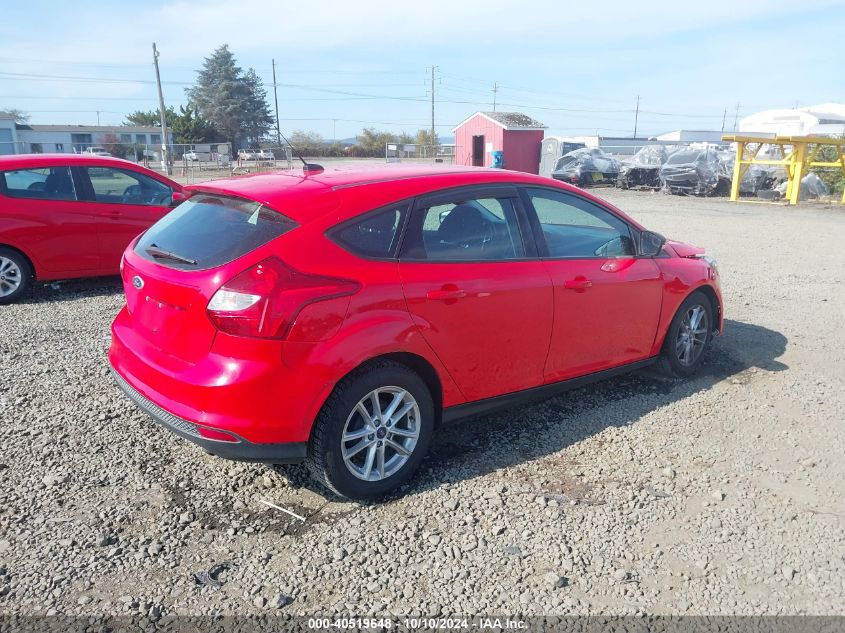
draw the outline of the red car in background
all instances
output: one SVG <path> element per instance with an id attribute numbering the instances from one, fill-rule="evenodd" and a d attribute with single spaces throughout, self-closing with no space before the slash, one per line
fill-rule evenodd
<path id="1" fill-rule="evenodd" d="M 121 255 L 130 241 L 160 219 L 184 198 L 181 185 L 139 165 L 121 159 L 88 155 L 58 154 L 33 154 L 27 155 L 0 156 L 0 304 L 19 299 L 33 280 L 43 281 L 118 274 Z"/>
<path id="2" fill-rule="evenodd" d="M 190 186 L 191 197 L 127 247 L 122 273 L 127 302 L 113 323 L 109 358 L 117 383 L 135 403 L 168 429 L 222 457 L 274 463 L 306 461 L 316 478 L 337 493 L 356 499 L 376 498 L 408 480 L 421 463 L 438 423 L 539 397 L 657 362 L 668 371 L 685 377 L 695 371 L 712 336 L 722 329 L 722 305 L 716 264 L 696 248 L 663 239 L 612 206 L 572 186 L 536 176 L 501 170 L 388 167 L 372 170 L 258 174 Z"/>

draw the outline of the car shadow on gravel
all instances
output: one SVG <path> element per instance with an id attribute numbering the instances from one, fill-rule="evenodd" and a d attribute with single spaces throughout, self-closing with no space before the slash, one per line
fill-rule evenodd
<path id="1" fill-rule="evenodd" d="M 648 413 L 711 388 L 716 384 L 727 380 L 737 384 L 749 382 L 758 370 L 776 372 L 787 370 L 788 366 L 776 360 L 785 352 L 787 340 L 781 333 L 755 324 L 726 320 L 723 336 L 715 339 L 696 375 L 686 380 L 668 378 L 649 368 L 566 392 L 553 398 L 447 424 L 437 430 L 430 452 L 416 476 L 407 484 L 380 502 L 385 503 L 537 459 L 565 449 L 610 427 L 621 427 L 633 424 Z M 551 492 L 570 501 L 589 503 L 589 490 L 580 488 L 576 481 L 550 486 Z M 294 487 L 315 488 L 302 466 L 278 467 Z M 344 501 L 323 490 L 319 490 L 328 499 Z"/>
<path id="2" fill-rule="evenodd" d="M 785 351 L 787 340 L 781 333 L 755 324 L 726 320 L 723 335 L 715 340 L 696 376 L 686 380 L 667 378 L 650 368 L 576 389 L 547 400 L 445 425 L 436 433 L 430 453 L 419 474 L 397 496 L 417 493 L 553 454 L 611 427 L 633 425 L 645 414 L 708 389 L 725 380 L 743 384 L 758 370 L 774 372 L 783 371 L 789 368 L 777 360 Z M 624 402 L 624 406 L 607 406 Z"/>
<path id="3" fill-rule="evenodd" d="M 123 287 L 120 277 L 110 276 L 65 281 L 59 282 L 37 283 L 17 301 L 17 304 L 30 305 L 55 302 L 82 298 L 112 296 L 123 293 Z"/>

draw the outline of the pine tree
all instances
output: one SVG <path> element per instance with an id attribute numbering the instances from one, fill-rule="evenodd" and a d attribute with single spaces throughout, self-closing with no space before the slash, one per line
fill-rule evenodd
<path id="1" fill-rule="evenodd" d="M 237 145 L 241 140 L 254 142 L 269 130 L 272 120 L 264 89 L 260 79 L 251 68 L 246 74 L 237 64 L 234 56 L 227 45 L 223 45 L 205 59 L 194 86 L 185 90 L 191 105 L 199 116 L 209 121 L 220 134 L 233 145 Z"/>
<path id="2" fill-rule="evenodd" d="M 247 87 L 247 95 L 246 108 L 244 114 L 244 131 L 249 142 L 254 145 L 270 130 L 274 123 L 274 119 L 271 113 L 267 98 L 267 92 L 254 69 L 250 68 L 242 78 Z"/>

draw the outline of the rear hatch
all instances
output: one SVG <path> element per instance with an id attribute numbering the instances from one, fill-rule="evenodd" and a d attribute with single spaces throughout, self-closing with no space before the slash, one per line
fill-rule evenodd
<path id="1" fill-rule="evenodd" d="M 198 192 L 149 229 L 125 254 L 122 274 L 133 335 L 165 354 L 193 364 L 207 354 L 213 343 L 217 330 L 208 317 L 207 306 L 212 296 L 240 267 L 226 267 L 293 229 L 297 224 L 282 214 L 256 201 L 225 195 Z"/>

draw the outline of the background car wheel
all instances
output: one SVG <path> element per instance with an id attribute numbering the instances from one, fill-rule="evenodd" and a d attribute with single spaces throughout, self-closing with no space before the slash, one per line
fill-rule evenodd
<path id="1" fill-rule="evenodd" d="M 432 397 L 424 381 L 414 372 L 405 366 L 387 361 L 378 361 L 361 368 L 343 380 L 335 389 L 324 405 L 314 425 L 307 465 L 314 478 L 337 494 L 355 500 L 367 500 L 379 497 L 409 480 L 428 451 L 432 435 L 435 415 Z"/>
<path id="2" fill-rule="evenodd" d="M 682 303 L 675 316 L 667 333 L 659 363 L 660 370 L 669 375 L 685 377 L 692 375 L 700 364 L 705 351 L 711 341 L 713 326 L 713 307 L 707 295 L 697 291 L 693 293 Z"/>
<path id="3" fill-rule="evenodd" d="M 15 302 L 29 287 L 32 277 L 32 270 L 26 258 L 17 251 L 4 247 L 0 247 L 0 304 Z"/>

